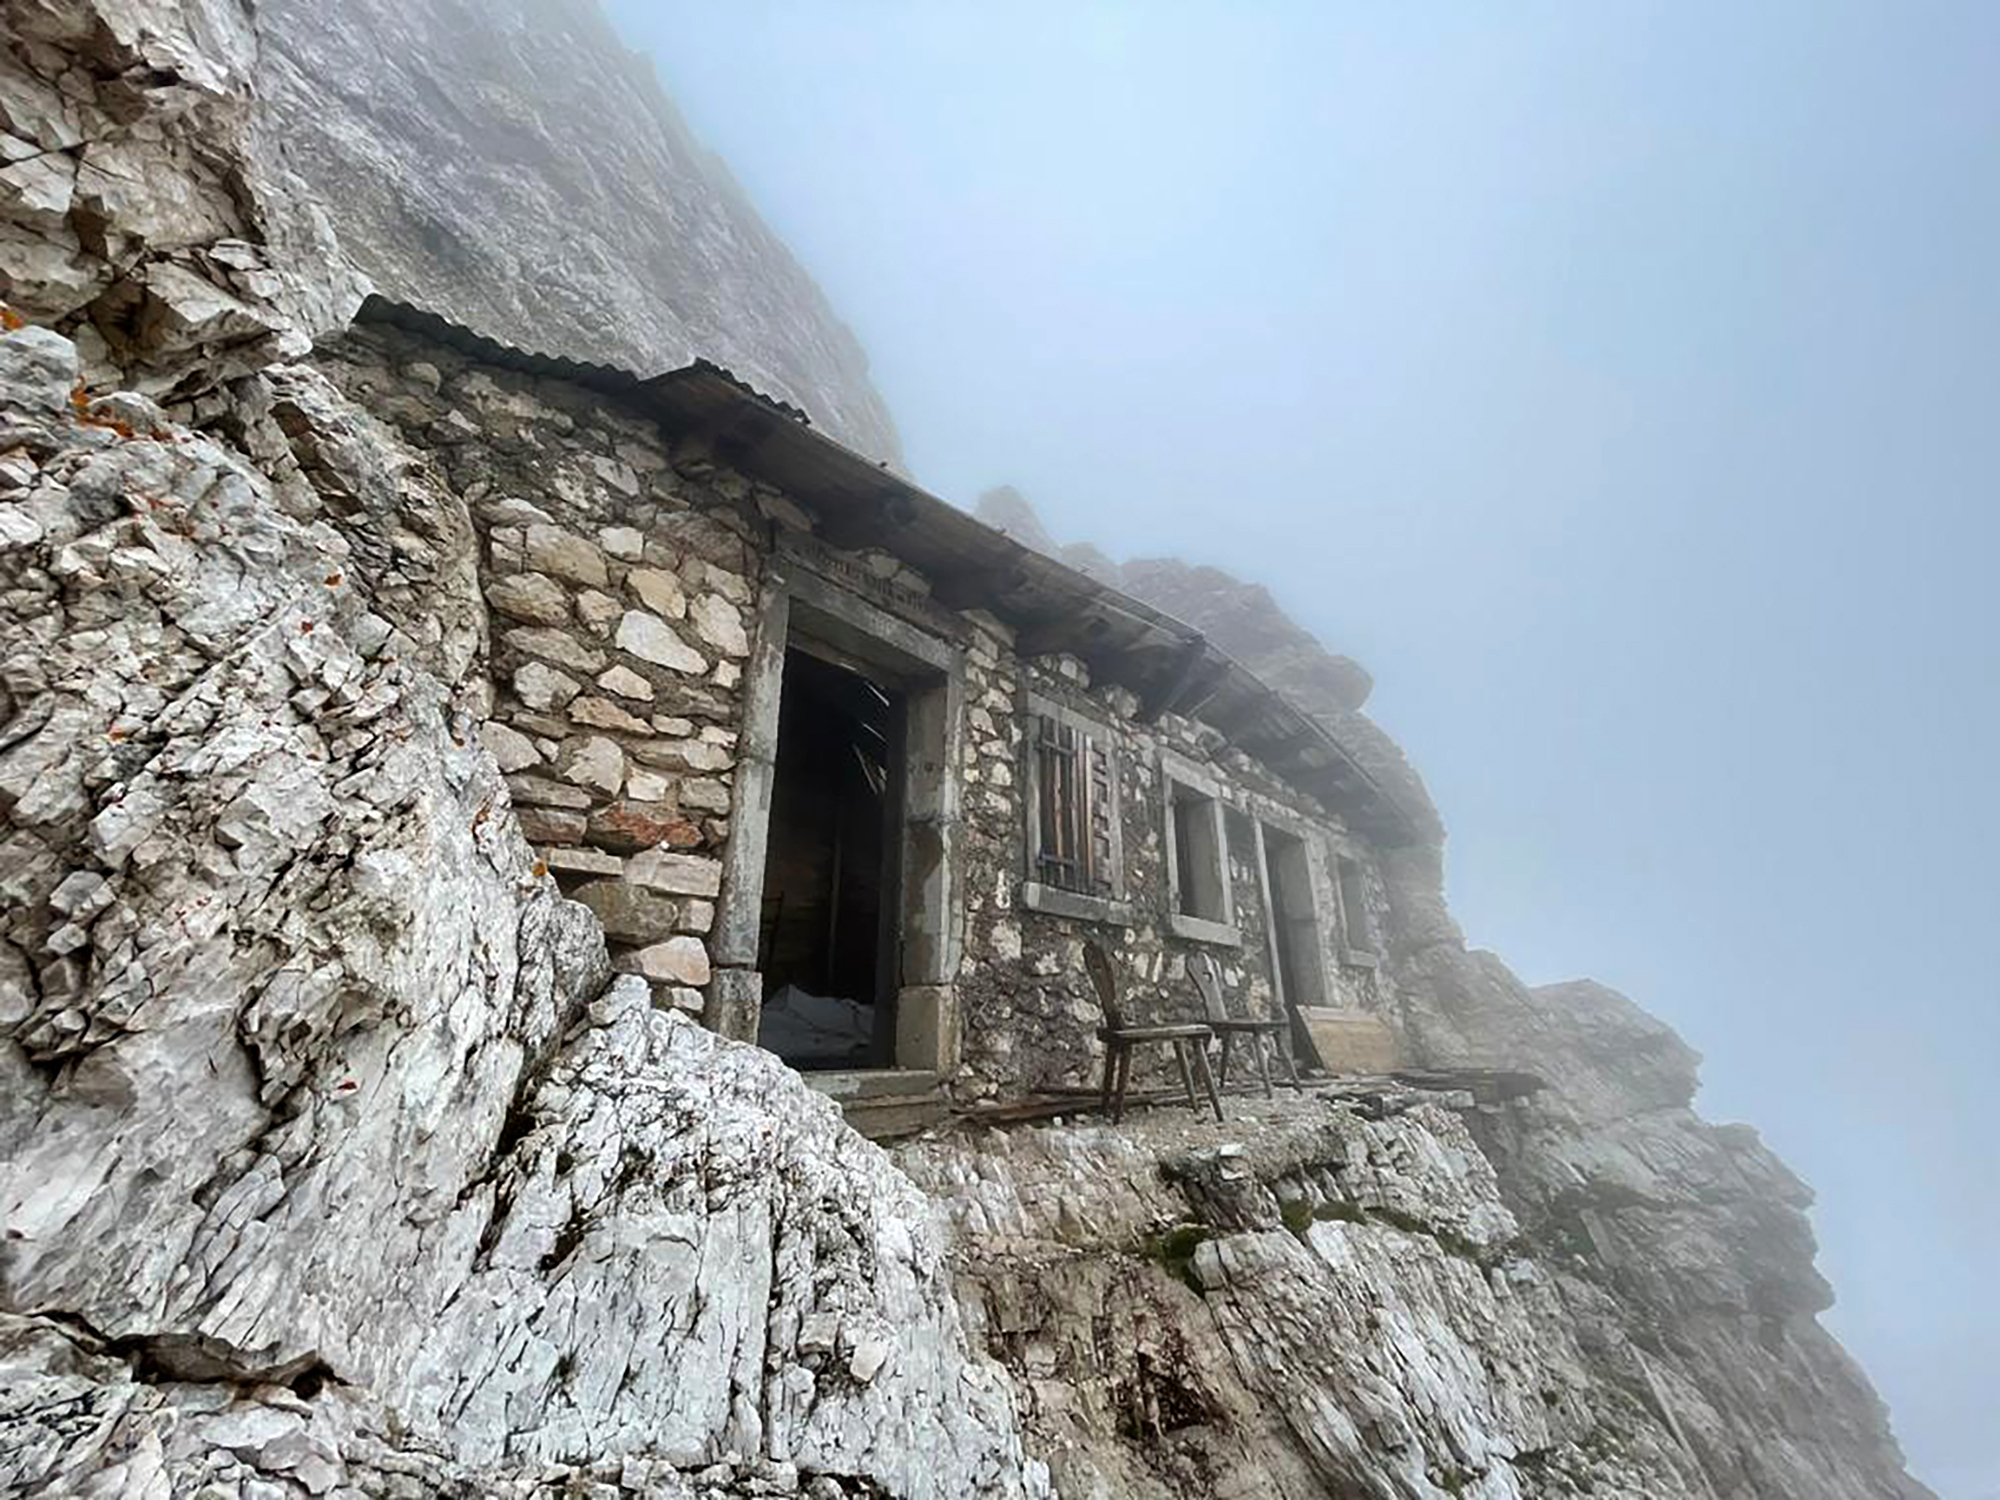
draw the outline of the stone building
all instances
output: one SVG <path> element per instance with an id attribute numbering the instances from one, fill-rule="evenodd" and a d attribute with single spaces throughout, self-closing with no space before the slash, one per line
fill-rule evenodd
<path id="1" fill-rule="evenodd" d="M 1384 853 L 1422 841 L 1423 816 L 1366 771 L 1340 739 L 1181 623 L 969 517 L 706 363 L 650 379 L 510 350 L 415 308 L 372 298 L 354 328 L 315 357 L 356 402 L 433 454 L 479 525 L 480 584 L 492 615 L 485 727 L 527 834 L 551 875 L 601 918 L 618 964 L 722 1034 L 763 1043 L 844 1100 L 856 1121 L 889 1130 L 961 1105 L 1095 1083 L 1101 1015 L 1080 961 L 1087 939 L 1112 953 L 1131 1010 L 1149 1020 L 1197 1013 L 1185 957 L 1211 950 L 1239 1012 L 1294 1016 L 1294 1046 L 1327 1068 L 1381 1061 L 1395 1002 L 1383 955 Z"/>

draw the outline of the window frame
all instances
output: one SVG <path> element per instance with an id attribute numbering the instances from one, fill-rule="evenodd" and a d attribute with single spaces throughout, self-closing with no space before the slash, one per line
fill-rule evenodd
<path id="1" fill-rule="evenodd" d="M 1229 801 L 1221 784 L 1192 762 L 1172 752 L 1162 750 L 1160 763 L 1162 816 L 1168 900 L 1167 917 L 1169 930 L 1185 940 L 1238 949 L 1243 943 L 1238 923 L 1227 821 Z M 1176 786 L 1205 801 L 1215 866 L 1211 873 L 1217 881 L 1221 900 L 1219 919 L 1184 913 L 1180 877 L 1179 821 L 1176 815 Z"/>
<path id="2" fill-rule="evenodd" d="M 1344 967 L 1371 969 L 1379 967 L 1380 951 L 1373 915 L 1368 906 L 1368 863 L 1343 842 L 1333 849 L 1332 885 L 1339 916 L 1339 958 Z M 1358 921 L 1352 908 L 1359 907 Z"/>
<path id="3" fill-rule="evenodd" d="M 1020 775 L 1025 858 L 1019 898 L 1023 907 L 1036 912 L 1123 927 L 1137 925 L 1126 895 L 1126 875 L 1122 829 L 1122 790 L 1123 746 L 1109 719 L 1082 711 L 1023 685 L 1019 701 L 1019 717 L 1023 731 Z M 1043 880 L 1041 721 L 1048 719 L 1102 748 L 1110 794 L 1108 871 L 1102 873 L 1102 893 L 1081 892 Z"/>

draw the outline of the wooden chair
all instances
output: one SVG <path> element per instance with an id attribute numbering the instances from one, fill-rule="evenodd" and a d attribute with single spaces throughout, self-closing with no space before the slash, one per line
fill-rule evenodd
<path id="1" fill-rule="evenodd" d="M 1199 1023 L 1129 1026 L 1118 1004 L 1117 980 L 1110 958 L 1101 946 L 1093 942 L 1085 944 L 1085 965 L 1106 1020 L 1096 1033 L 1106 1046 L 1106 1063 L 1101 1102 L 1115 1123 L 1120 1122 L 1128 1087 L 1132 1048 L 1144 1043 L 1169 1043 L 1173 1046 L 1190 1109 L 1198 1114 L 1201 1106 L 1193 1082 L 1197 1073 L 1219 1123 L 1224 1118 L 1220 1096 L 1207 1060 L 1206 1046 L 1215 1034 L 1208 1025 Z"/>
<path id="2" fill-rule="evenodd" d="M 1239 1019 L 1230 1016 L 1223 996 L 1219 964 L 1212 955 L 1201 951 L 1188 957 L 1187 970 L 1201 997 L 1209 1027 L 1221 1040 L 1218 1070 L 1220 1087 L 1226 1091 L 1232 1042 L 1238 1036 L 1248 1037 L 1256 1055 L 1265 1097 L 1273 1097 L 1270 1052 L 1277 1050 L 1289 1082 L 1296 1090 L 1304 1089 L 1289 1048 L 1285 1044 L 1290 1023 L 1287 1019 L 1271 1017 Z"/>

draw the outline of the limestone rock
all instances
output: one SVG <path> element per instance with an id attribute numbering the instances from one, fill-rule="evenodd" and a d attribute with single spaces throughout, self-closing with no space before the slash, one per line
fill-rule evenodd
<path id="1" fill-rule="evenodd" d="M 680 581 L 674 574 L 653 568 L 635 568 L 626 576 L 626 584 L 648 609 L 668 619 L 681 619 L 687 617 L 688 601 Z"/>
<path id="2" fill-rule="evenodd" d="M 544 710 L 560 709 L 571 701 L 581 691 L 580 684 L 562 673 L 539 662 L 528 662 L 516 670 L 512 679 L 514 692 L 521 702 L 531 709 Z"/>
<path id="3" fill-rule="evenodd" d="M 718 594 L 704 594 L 689 604 L 689 619 L 703 640 L 726 655 L 740 658 L 748 655 L 749 647 L 740 612 L 737 607 Z"/>
<path id="4" fill-rule="evenodd" d="M 487 586 L 486 596 L 493 609 L 506 616 L 535 625 L 550 626 L 564 624 L 570 617 L 570 601 L 567 592 L 551 579 L 534 572 L 499 577 Z"/>
<path id="5" fill-rule="evenodd" d="M 535 524 L 527 528 L 525 542 L 526 554 L 530 567 L 537 571 L 579 586 L 601 589 L 609 583 L 604 557 L 596 545 L 584 538 L 551 525 Z"/>
<path id="6" fill-rule="evenodd" d="M 638 856 L 628 862 L 628 879 L 640 886 L 673 894 L 713 898 L 720 893 L 721 866 L 718 860 L 654 850 Z"/>
<path id="7" fill-rule="evenodd" d="M 133 442 L 46 409 L 22 360 L 0 352 L 0 409 L 50 481 L 40 537 L 0 556 L 0 658 L 8 662 L 14 733 L 0 753 L 8 873 L 0 1053 L 0 1493 L 110 1496 L 364 1494 L 747 1496 L 832 1482 L 845 1494 L 1046 1496 L 1045 1475 L 1021 1450 L 1007 1383 L 967 1349 L 938 1230 L 921 1195 L 776 1059 L 652 1008 L 643 980 L 613 981 L 597 923 L 540 875 L 508 802 L 557 781 L 501 772 L 461 703 L 478 701 L 482 662 L 476 533 L 463 504 L 305 372 L 259 376 L 231 415 L 247 451 L 185 428 Z M 866 1385 L 842 1380 L 794 1343 L 805 1320 L 828 1309 L 891 1334 L 893 1351 Z M 142 608 L 104 570 L 113 555 L 158 557 Z M 599 751 L 586 741 L 562 765 L 573 776 Z"/>
<path id="8" fill-rule="evenodd" d="M 707 662 L 696 652 L 687 646 L 665 621 L 647 612 L 634 610 L 626 612 L 615 635 L 618 647 L 642 659 L 678 672 L 697 675 L 707 670 Z"/>
<path id="9" fill-rule="evenodd" d="M 566 747 L 556 769 L 560 776 L 576 785 L 614 796 L 622 789 L 626 765 L 624 753 L 617 742 L 601 735 L 589 735 Z"/>
<path id="10" fill-rule="evenodd" d="M 873 458 L 901 462 L 893 424 L 868 378 L 866 356 L 815 285 L 744 198 L 732 175 L 693 138 L 646 63 L 630 54 L 594 6 L 499 0 L 481 5 L 471 34 L 464 11 L 436 0 L 264 0 L 257 11 L 266 36 L 263 79 L 296 166 L 333 214 L 343 243 L 375 286 L 514 345 L 651 374 L 702 357 L 717 360 L 760 389 L 810 410 L 815 422 Z"/>
<path id="11" fill-rule="evenodd" d="M 632 970 L 654 981 L 696 987 L 707 984 L 710 977 L 710 963 L 705 945 L 695 936 L 676 936 L 664 942 L 652 944 L 628 955 Z"/>

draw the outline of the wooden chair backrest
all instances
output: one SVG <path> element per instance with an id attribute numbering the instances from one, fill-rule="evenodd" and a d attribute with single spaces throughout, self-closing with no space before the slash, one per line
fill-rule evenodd
<path id="1" fill-rule="evenodd" d="M 1093 941 L 1086 941 L 1084 949 L 1084 963 L 1109 1029 L 1123 1029 L 1125 1023 L 1117 999 L 1117 980 L 1110 958 L 1101 945 Z"/>
<path id="2" fill-rule="evenodd" d="M 1218 1022 L 1231 1019 L 1223 996 L 1220 969 L 1213 955 L 1199 951 L 1187 958 L 1187 970 L 1198 991 L 1208 1020 Z"/>

